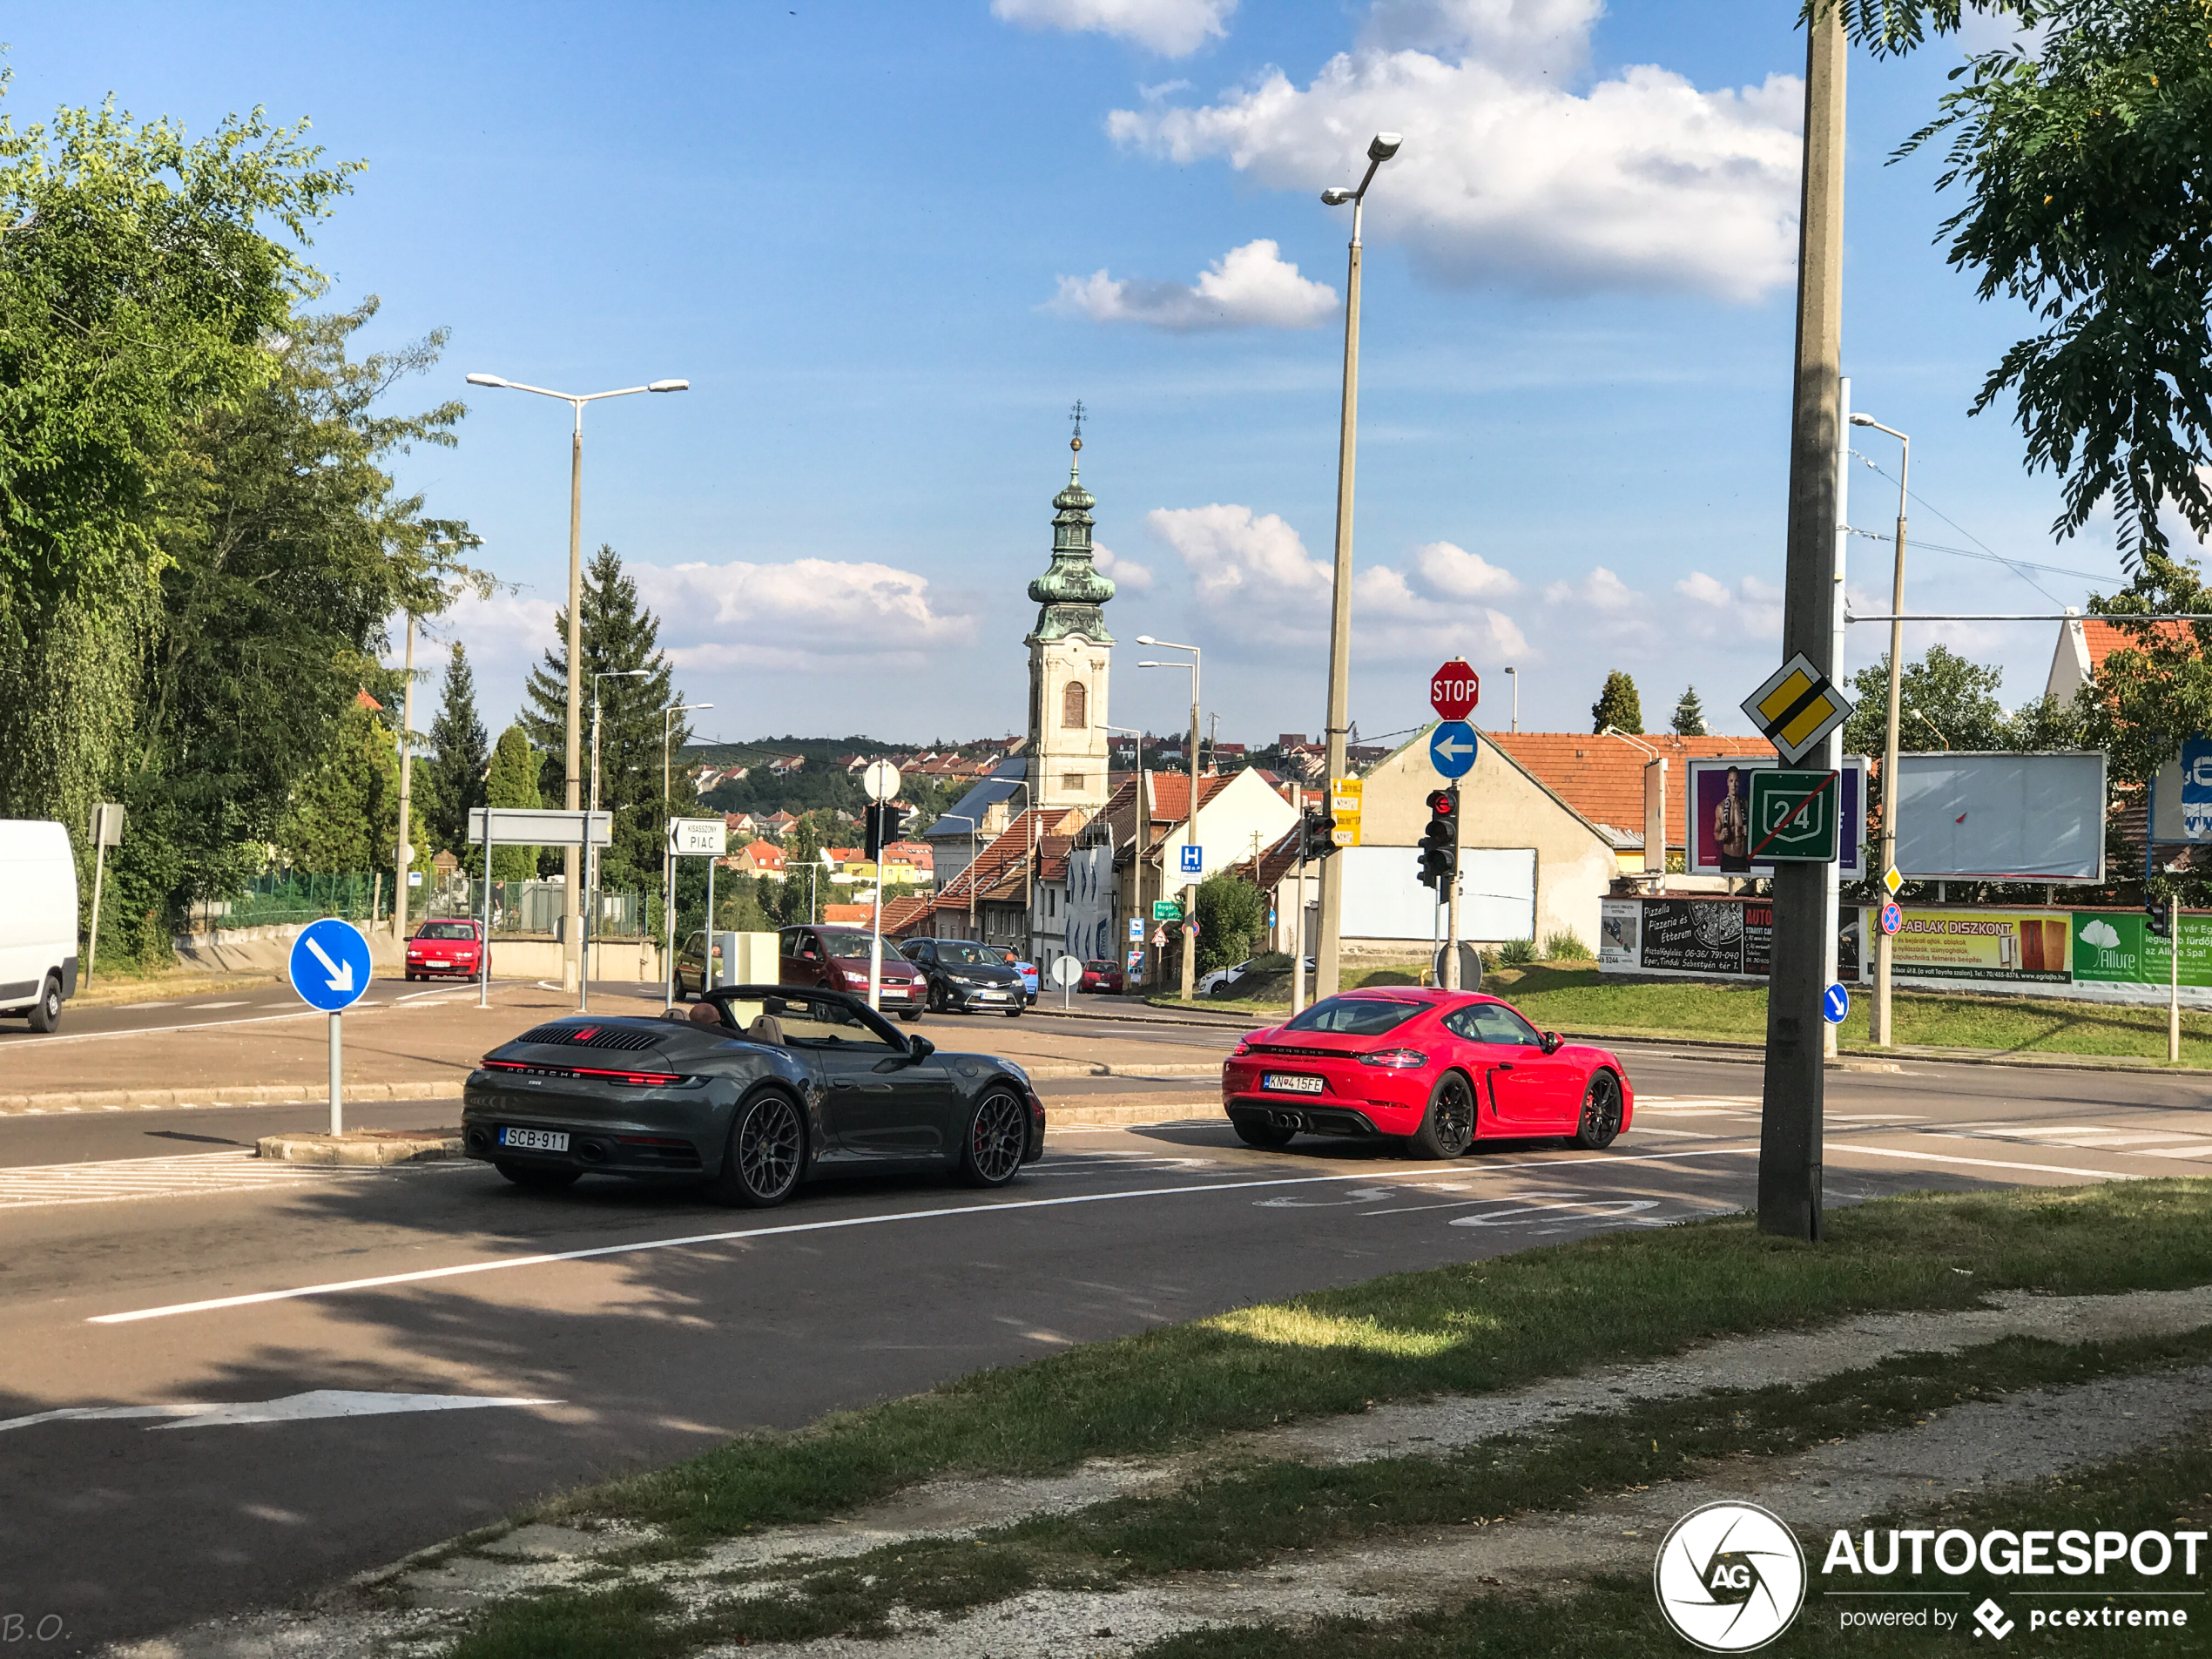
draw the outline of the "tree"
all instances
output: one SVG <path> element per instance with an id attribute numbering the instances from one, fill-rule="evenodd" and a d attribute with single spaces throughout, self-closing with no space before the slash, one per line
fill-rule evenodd
<path id="1" fill-rule="evenodd" d="M 2175 756 L 2183 738 L 2212 730 L 2212 625 L 2203 623 L 2128 624 L 2126 618 L 2164 612 L 2212 612 L 2212 595 L 2193 563 L 2152 554 L 2129 591 L 2108 600 L 2094 596 L 2089 608 L 2126 628 L 2131 643 L 2107 654 L 2093 685 L 2081 694 L 2086 740 L 2107 752 L 2111 777 L 2115 782 L 2147 783 Z"/>
<path id="2" fill-rule="evenodd" d="M 1641 734 L 1643 730 L 1639 696 L 1632 678 L 1623 671 L 1610 671 L 1598 700 L 1592 707 L 1593 732 L 1600 732 L 1609 725 L 1625 732 Z"/>
<path id="3" fill-rule="evenodd" d="M 524 727 L 518 722 L 503 732 L 494 750 L 485 786 L 485 805 L 493 807 L 539 808 L 543 803 L 539 783 L 541 757 L 531 748 Z M 498 845 L 492 849 L 491 878 L 505 881 L 533 879 L 537 872 L 538 849 L 533 846 Z"/>
<path id="4" fill-rule="evenodd" d="M 365 702 L 357 702 L 338 720 L 335 738 L 296 787 L 279 828 L 278 843 L 294 867 L 313 873 L 391 873 L 394 867 L 398 815 L 399 772 L 394 732 Z M 425 833 L 416 815 L 416 838 Z"/>
<path id="5" fill-rule="evenodd" d="M 440 709 L 428 734 L 432 754 L 415 771 L 418 788 L 428 776 L 435 805 L 426 812 L 435 846 L 455 852 L 472 871 L 479 867 L 480 857 L 468 842 L 469 812 L 484 804 L 485 776 L 489 764 L 488 737 L 477 711 L 472 670 L 464 646 L 456 641 L 448 658 L 442 681 Z"/>
<path id="6" fill-rule="evenodd" d="M 635 583 L 624 574 L 620 556 L 604 543 L 584 572 L 581 623 L 583 700 L 581 744 L 589 788 L 592 676 L 617 670 L 644 670 L 645 678 L 599 680 L 600 806 L 614 813 L 613 842 L 602 855 L 603 883 L 611 888 L 656 887 L 660 882 L 670 802 L 663 799 L 664 711 L 682 698 L 672 688 L 670 664 L 658 645 L 658 620 L 639 604 Z M 556 643 L 529 675 L 522 725 L 546 759 L 544 786 L 548 800 L 564 799 L 568 616 L 564 607 L 556 615 Z M 696 799 L 688 778 L 674 775 L 672 805 L 680 811 Z M 669 741 L 672 749 L 688 740 L 690 728 L 679 715 Z"/>
<path id="7" fill-rule="evenodd" d="M 1953 265 L 1979 271 L 1979 294 L 2021 300 L 2048 327 L 2009 349 L 1988 374 L 1973 408 L 1978 414 L 2013 390 L 2030 469 L 2058 473 L 2065 502 L 2054 531 L 2073 535 L 2108 496 L 2118 511 L 2121 552 L 2129 566 L 2168 550 L 2159 509 L 2171 502 L 2201 537 L 2212 530 L 2212 490 L 2203 469 L 2212 452 L 2212 25 L 2198 0 L 1841 0 L 1852 35 L 1880 52 L 1900 53 L 1959 26 L 1963 9 L 2041 26 L 2031 48 L 1990 51 L 1971 57 L 1936 119 L 1908 139 L 1900 154 L 1947 137 L 1947 165 L 1938 188 L 1965 187 L 1966 204 L 1942 224 Z"/>
<path id="8" fill-rule="evenodd" d="M 1902 752 L 2004 750 L 2012 747 L 2013 725 L 1997 695 L 2003 671 L 1972 661 L 1937 644 L 1918 662 L 1906 664 L 1901 677 L 1899 747 Z M 1851 691 L 1858 705 L 1844 730 L 1844 752 L 1879 759 L 1885 752 L 1887 705 L 1887 655 L 1853 675 Z"/>
<path id="9" fill-rule="evenodd" d="M 1198 884 L 1196 897 L 1196 916 L 1199 928 L 1195 968 L 1201 974 L 1244 961 L 1251 953 L 1250 948 L 1264 927 L 1265 902 L 1258 888 L 1250 882 L 1223 871 Z"/>
<path id="10" fill-rule="evenodd" d="M 1707 736 L 1707 727 L 1700 700 L 1693 685 L 1686 687 L 1678 702 L 1670 722 L 1672 732 L 1685 738 Z"/>

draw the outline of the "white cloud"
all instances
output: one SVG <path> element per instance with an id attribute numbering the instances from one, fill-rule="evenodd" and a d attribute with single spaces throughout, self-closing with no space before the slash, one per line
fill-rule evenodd
<path id="1" fill-rule="evenodd" d="M 1580 583 L 1559 581 L 1548 584 L 1543 593 L 1547 602 L 1555 605 L 1571 604 L 1607 615 L 1622 615 L 1641 605 L 1645 596 L 1629 588 L 1613 570 L 1598 565 Z"/>
<path id="2" fill-rule="evenodd" d="M 1155 577 L 1150 567 L 1135 560 L 1115 553 L 1103 544 L 1094 543 L 1093 549 L 1095 564 L 1123 590 L 1143 592 L 1150 590 L 1155 583 Z"/>
<path id="3" fill-rule="evenodd" d="M 1277 242 L 1263 238 L 1231 250 L 1201 273 L 1194 286 L 1135 278 L 1112 279 L 1103 268 L 1088 277 L 1062 276 L 1050 308 L 1098 322 L 1135 321 L 1172 331 L 1244 327 L 1299 328 L 1316 327 L 1336 313 L 1339 297 L 1327 283 L 1301 278 L 1296 264 L 1281 260 Z"/>
<path id="4" fill-rule="evenodd" d="M 1701 609 L 1689 617 L 1688 625 L 1695 631 L 1710 637 L 1722 632 L 1750 641 L 1779 637 L 1782 617 L 1782 589 L 1747 573 L 1734 590 L 1705 572 L 1696 570 L 1675 584 L 1676 590 Z"/>
<path id="5" fill-rule="evenodd" d="M 1366 235 L 1404 242 L 1431 271 L 1451 281 L 1499 280 L 1535 289 L 1684 289 L 1747 302 L 1794 279 L 1803 83 L 1781 73 L 1756 86 L 1705 91 L 1658 65 L 1632 66 L 1575 92 L 1566 84 L 1586 55 L 1597 0 L 1386 0 L 1371 11 L 1359 47 L 1330 60 L 1303 89 L 1276 68 L 1210 105 L 1115 111 L 1108 128 L 1117 142 L 1181 164 L 1217 155 L 1269 186 L 1307 192 L 1325 183 L 1356 183 L 1368 134 L 1396 130 L 1405 141 L 1368 201 Z"/>
<path id="6" fill-rule="evenodd" d="M 1481 556 L 1442 541 L 1420 546 L 1415 552 L 1415 569 L 1424 582 L 1434 592 L 1448 597 L 1470 599 L 1497 597 L 1518 592 L 1522 585 L 1509 571 L 1488 563 Z"/>
<path id="7" fill-rule="evenodd" d="M 992 12 L 1001 19 L 1032 27 L 1095 32 L 1127 39 L 1167 57 L 1184 57 L 1211 40 L 1226 37 L 1225 22 L 1235 10 L 1238 0 L 993 0 Z"/>
<path id="8" fill-rule="evenodd" d="M 659 616 L 671 660 L 682 668 L 710 671 L 741 665 L 788 665 L 833 661 L 914 664 L 932 648 L 968 644 L 976 634 L 976 616 L 946 612 L 934 602 L 927 577 L 879 563 L 806 558 L 782 563 L 688 563 L 665 568 L 640 563 L 628 566 L 644 599 Z"/>
<path id="9" fill-rule="evenodd" d="M 1332 586 L 1332 568 L 1308 555 L 1297 531 L 1277 514 L 1256 515 L 1251 508 L 1237 504 L 1216 503 L 1197 508 L 1154 509 L 1146 515 L 1147 529 L 1173 549 L 1195 577 L 1197 597 L 1210 604 L 1248 601 L 1264 610 L 1301 609 L 1317 598 L 1325 605 Z"/>

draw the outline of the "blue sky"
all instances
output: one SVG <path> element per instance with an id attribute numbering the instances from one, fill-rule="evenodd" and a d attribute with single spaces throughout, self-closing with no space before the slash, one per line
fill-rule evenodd
<path id="1" fill-rule="evenodd" d="M 199 130 L 258 103 L 369 167 L 316 242 L 337 304 L 381 295 L 374 344 L 452 329 L 439 374 L 400 396 L 453 396 L 470 369 L 577 391 L 687 376 L 691 393 L 597 404 L 586 415 L 585 542 L 612 542 L 637 570 L 709 735 L 863 732 L 915 742 L 1006 732 L 1023 719 L 1027 580 L 1045 565 L 1073 399 L 1089 409 L 1083 469 L 1118 581 L 1112 626 L 1199 643 L 1224 738 L 1320 727 L 1347 212 L 1318 203 L 1322 185 L 1352 182 L 1372 130 L 1407 135 L 1370 198 L 1366 253 L 1352 711 L 1365 736 L 1415 725 L 1433 663 L 1456 649 L 1485 674 L 1480 724 L 1505 724 L 1507 661 L 1521 668 L 1523 729 L 1581 729 L 1608 669 L 1631 671 L 1655 727 L 1692 682 L 1719 730 L 1776 659 L 1783 550 L 1802 41 L 1787 0 L 996 0 L 868 4 L 158 6 L 81 1 L 10 18 L 15 119 L 101 98 Z M 2026 325 L 1944 263 L 1933 157 L 1884 165 L 1896 142 L 1930 116 L 1959 50 L 1948 43 L 1901 64 L 1852 60 L 1845 357 L 1858 406 L 1914 435 L 1919 507 L 1913 536 L 2119 579 L 2107 524 L 2054 547 L 2054 483 L 2024 474 L 2006 413 L 1966 415 L 1986 369 Z M 448 622 L 475 658 L 488 724 L 509 715 L 565 585 L 568 410 L 543 398 L 472 390 L 459 448 L 407 457 L 402 479 L 484 535 L 482 557 L 513 590 Z M 2095 584 L 1916 551 L 1912 609 L 2042 610 L 2079 602 Z M 1948 644 L 2005 667 L 2008 701 L 2040 691 L 2054 628 L 1948 626 Z M 1164 731 L 1183 722 L 1184 677 L 1136 671 L 1137 647 L 1119 651 L 1111 718 Z M 1895 510 L 1895 446 L 1861 432 L 1851 521 L 1885 533 Z M 1862 540 L 1851 583 L 1864 610 L 1886 610 L 1886 551 Z M 1879 654 L 1881 629 L 1858 628 L 1852 664 Z"/>

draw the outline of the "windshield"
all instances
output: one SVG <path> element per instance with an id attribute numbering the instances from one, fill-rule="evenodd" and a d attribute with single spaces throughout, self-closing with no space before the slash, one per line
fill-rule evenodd
<path id="1" fill-rule="evenodd" d="M 1285 1029 L 1372 1035 L 1389 1032 L 1422 1011 L 1426 1004 L 1385 998 L 1338 996 L 1323 1000 L 1288 1022 Z"/>
<path id="2" fill-rule="evenodd" d="M 968 941 L 947 941 L 939 942 L 936 954 L 939 962 L 950 966 L 982 966 L 1002 965 L 1006 959 L 996 952 Z"/>
<path id="3" fill-rule="evenodd" d="M 419 930 L 416 938 L 425 940 L 473 940 L 475 936 L 474 925 L 467 922 L 448 921 L 427 923 Z"/>
<path id="4" fill-rule="evenodd" d="M 858 1049 L 870 1052 L 904 1052 L 904 1042 L 876 1016 L 829 997 L 810 996 L 805 991 L 786 988 L 779 992 L 745 995 L 718 995 L 712 1000 L 725 1011 L 726 1023 L 757 1040 L 779 1041 L 783 1046 L 804 1049 Z"/>
<path id="5" fill-rule="evenodd" d="M 857 933 L 824 933 L 822 936 L 832 959 L 843 961 L 867 961 L 870 955 L 871 934 Z M 883 961 L 887 963 L 906 961 L 892 941 L 886 939 L 882 942 Z"/>

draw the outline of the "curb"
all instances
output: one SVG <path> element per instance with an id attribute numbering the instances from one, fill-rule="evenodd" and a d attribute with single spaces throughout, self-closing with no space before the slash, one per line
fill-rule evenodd
<path id="1" fill-rule="evenodd" d="M 335 1136 L 326 1135 L 272 1136 L 257 1142 L 260 1158 L 309 1165 L 383 1167 L 398 1163 L 457 1159 L 462 1156 L 462 1142 L 458 1136 L 446 1136 L 436 1132 L 356 1131 Z"/>
<path id="2" fill-rule="evenodd" d="M 1068 1127 L 1115 1126 L 1140 1126 L 1182 1122 L 1211 1120 L 1225 1124 L 1228 1118 L 1217 1099 L 1204 1101 L 1119 1106 L 1073 1106 L 1060 1108 L 1047 1103 L 1047 1133 Z"/>
<path id="3" fill-rule="evenodd" d="M 1016 1062 L 1031 1079 L 1049 1081 L 1088 1077 L 1174 1078 L 1217 1076 L 1220 1069 L 1220 1062 L 1126 1063 L 1050 1063 L 1030 1065 Z"/>
<path id="4" fill-rule="evenodd" d="M 123 1089 L 0 1096 L 0 1116 L 57 1114 L 102 1110 L 217 1108 L 261 1104 L 319 1104 L 327 1099 L 321 1087 L 312 1082 L 270 1084 L 216 1085 L 179 1089 Z M 361 1103 L 462 1098 L 462 1082 L 448 1077 L 384 1083 L 351 1083 L 345 1086 L 344 1100 Z"/>

